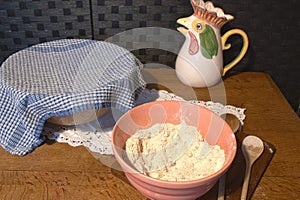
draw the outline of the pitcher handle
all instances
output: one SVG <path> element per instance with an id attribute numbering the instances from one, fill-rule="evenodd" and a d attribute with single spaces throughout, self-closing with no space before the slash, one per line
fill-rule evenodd
<path id="1" fill-rule="evenodd" d="M 239 29 L 233 29 L 228 31 L 221 37 L 222 47 L 223 50 L 228 50 L 231 46 L 231 44 L 226 44 L 227 39 L 232 35 L 236 34 L 241 35 L 241 36 L 243 40 L 243 46 L 240 52 L 236 58 L 234 59 L 224 67 L 223 72 L 223 76 L 231 69 L 243 58 L 247 51 L 249 44 L 248 38 L 247 35 L 243 30 Z"/>

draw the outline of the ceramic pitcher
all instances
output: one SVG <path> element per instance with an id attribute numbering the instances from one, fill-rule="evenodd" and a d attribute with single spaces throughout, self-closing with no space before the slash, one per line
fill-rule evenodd
<path id="1" fill-rule="evenodd" d="M 177 22 L 184 27 L 177 28 L 185 37 L 185 41 L 182 46 L 177 57 L 175 68 L 178 78 L 185 84 L 192 87 L 209 87 L 214 85 L 219 82 L 228 70 L 232 68 L 243 58 L 247 51 L 248 47 L 248 38 L 246 33 L 239 29 L 234 29 L 230 30 L 221 36 L 220 31 L 221 27 L 227 22 L 234 19 L 233 15 L 224 14 L 223 10 L 214 6 L 211 2 L 205 2 L 202 0 L 190 0 L 194 13 L 188 17 L 178 19 Z M 230 48 L 230 44 L 226 44 L 226 40 L 233 34 L 238 34 L 242 37 L 243 45 L 238 56 L 225 66 L 223 66 L 223 50 L 226 50 Z"/>

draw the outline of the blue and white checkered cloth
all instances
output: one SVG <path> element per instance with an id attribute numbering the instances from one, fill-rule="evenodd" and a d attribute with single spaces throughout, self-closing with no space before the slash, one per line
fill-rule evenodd
<path id="1" fill-rule="evenodd" d="M 111 43 L 101 41 L 74 39 L 65 39 L 45 43 L 33 46 L 18 52 L 10 56 L 2 65 L 0 69 L 0 141 L 1 146 L 12 154 L 24 155 L 32 151 L 45 140 L 41 135 L 45 121 L 52 116 L 58 116 L 71 115 L 76 112 L 91 109 L 96 109 L 106 107 L 110 107 L 118 109 L 124 112 L 134 107 L 136 95 L 145 87 L 145 83 L 140 72 L 142 65 L 138 59 L 127 50 Z"/>

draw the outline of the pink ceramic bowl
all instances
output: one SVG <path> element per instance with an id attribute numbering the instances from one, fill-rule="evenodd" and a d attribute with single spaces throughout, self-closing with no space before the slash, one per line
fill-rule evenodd
<path id="1" fill-rule="evenodd" d="M 167 100 L 169 101 L 157 101 L 141 105 L 132 109 L 123 115 L 117 122 L 112 133 L 113 150 L 117 160 L 121 166 L 127 178 L 133 186 L 145 196 L 151 199 L 166 199 L 170 200 L 175 199 L 195 199 L 203 195 L 213 187 L 221 176 L 228 170 L 236 154 L 236 139 L 234 134 L 229 126 L 223 119 L 206 108 L 186 102 Z M 192 181 L 172 182 L 174 181 L 165 181 L 152 178 L 137 171 L 124 158 L 126 154 L 125 149 L 126 140 L 139 129 L 149 127 L 156 123 L 165 123 L 180 124 L 183 118 L 188 125 L 197 126 L 204 138 L 211 144 L 218 144 L 225 152 L 225 162 L 222 168 L 214 174 L 204 178 Z"/>

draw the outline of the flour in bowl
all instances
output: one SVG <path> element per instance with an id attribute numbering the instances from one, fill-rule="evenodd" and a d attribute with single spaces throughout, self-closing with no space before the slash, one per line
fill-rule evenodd
<path id="1" fill-rule="evenodd" d="M 126 150 L 127 158 L 138 171 L 156 179 L 172 181 L 185 181 L 194 180 L 208 176 L 216 172 L 221 169 L 225 161 L 225 153 L 218 145 L 214 145 L 211 150 L 204 158 L 200 158 L 200 151 L 203 146 L 204 141 L 199 131 L 193 126 L 189 126 L 184 123 L 177 125 L 167 123 L 165 124 L 156 124 L 149 128 L 140 130 L 128 139 L 126 143 Z"/>

